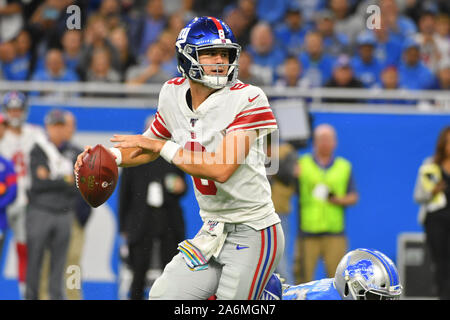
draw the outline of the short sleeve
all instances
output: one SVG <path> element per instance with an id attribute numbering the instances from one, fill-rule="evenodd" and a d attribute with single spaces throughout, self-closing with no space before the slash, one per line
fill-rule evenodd
<path id="1" fill-rule="evenodd" d="M 244 130 L 267 129 L 268 132 L 277 129 L 277 124 L 276 119 L 269 104 L 267 97 L 261 89 L 257 87 L 252 87 L 257 90 L 249 90 L 249 94 L 245 96 L 244 106 L 236 115 L 233 121 L 226 127 L 226 133 L 227 133 L 239 130 Z"/>
<path id="2" fill-rule="evenodd" d="M 154 119 L 152 123 L 149 127 L 143 134 L 143 135 L 147 137 L 152 138 L 163 140 L 167 140 L 171 139 L 171 134 L 168 128 L 164 119 L 161 115 L 159 111 L 157 111 L 155 115 Z"/>
<path id="3" fill-rule="evenodd" d="M 168 126 L 165 118 L 163 106 L 165 105 L 164 100 L 165 95 L 167 95 L 167 87 L 168 86 L 164 85 L 160 92 L 158 104 L 158 109 L 154 117 L 153 121 L 147 130 L 142 134 L 145 136 L 151 138 L 162 140 L 169 140 L 172 136 Z"/>

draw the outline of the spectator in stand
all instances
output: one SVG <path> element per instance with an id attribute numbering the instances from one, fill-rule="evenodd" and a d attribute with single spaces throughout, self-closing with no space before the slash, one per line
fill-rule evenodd
<path id="1" fill-rule="evenodd" d="M 256 5 L 256 9 L 257 15 L 259 21 L 264 21 L 270 24 L 274 24 L 282 20 L 288 8 L 289 4 L 289 0 L 280 0 L 276 1 L 270 0 L 258 0 Z"/>
<path id="2" fill-rule="evenodd" d="M 130 84 L 135 84 L 156 83 L 161 84 L 165 82 L 170 79 L 170 75 L 169 75 L 163 71 L 161 66 L 164 59 L 165 52 L 163 48 L 160 43 L 156 42 L 149 46 L 147 53 L 147 59 L 146 63 L 136 66 L 130 68 L 127 73 L 126 78 L 126 82 Z"/>
<path id="3" fill-rule="evenodd" d="M 441 61 L 437 71 L 438 82 L 437 85 L 437 89 L 444 90 L 450 90 L 450 58 L 449 60 L 445 60 Z"/>
<path id="4" fill-rule="evenodd" d="M 63 55 L 61 50 L 57 49 L 52 49 L 47 52 L 46 58 L 46 68 L 43 70 L 39 70 L 34 73 L 32 77 L 32 81 L 53 81 L 64 82 L 79 81 L 78 75 L 72 70 L 67 68 L 64 61 Z M 30 92 L 30 95 L 39 95 L 39 92 Z"/>
<path id="5" fill-rule="evenodd" d="M 162 0 L 149 0 L 147 3 L 144 15 L 135 21 L 131 31 L 131 41 L 132 39 L 131 47 L 137 49 L 136 56 L 137 54 L 138 59 L 143 58 L 145 59 L 146 52 L 149 45 L 157 41 L 161 33 L 165 28 L 167 21 L 164 8 L 164 4 Z"/>
<path id="6" fill-rule="evenodd" d="M 357 54 L 352 57 L 351 61 L 351 65 L 354 72 L 356 78 L 357 78 L 363 83 L 366 88 L 370 88 L 376 85 L 380 80 L 379 79 L 382 67 L 380 62 L 378 60 L 374 55 L 374 49 L 376 45 L 376 40 L 372 32 L 364 31 L 358 35 L 357 39 L 357 43 L 358 47 Z"/>
<path id="7" fill-rule="evenodd" d="M 392 90 L 401 89 L 399 86 L 399 79 L 398 70 L 396 66 L 386 66 L 381 72 L 380 78 L 380 82 L 375 85 L 375 88 L 380 88 L 384 90 Z M 377 104 L 387 104 L 391 105 L 396 104 L 415 104 L 414 100 L 408 100 L 393 98 L 386 98 L 382 99 L 372 99 L 367 102 Z"/>
<path id="8" fill-rule="evenodd" d="M 131 49 L 129 51 L 129 41 L 126 30 L 122 25 L 118 27 L 114 28 L 111 32 L 109 36 L 110 41 L 117 51 L 118 51 L 120 63 L 120 68 L 118 71 L 121 77 L 121 81 L 125 80 L 125 75 L 128 69 L 133 66 L 137 64 L 137 60 Z"/>
<path id="9" fill-rule="evenodd" d="M 115 83 L 121 80 L 120 76 L 118 72 L 112 68 L 110 55 L 108 50 L 98 49 L 93 52 L 90 67 L 87 72 L 87 76 L 86 80 L 93 82 L 106 82 Z"/>
<path id="10" fill-rule="evenodd" d="M 450 58 L 450 41 L 439 36 L 436 31 L 436 15 L 430 11 L 420 14 L 419 25 L 419 32 L 413 38 L 420 44 L 421 60 L 432 72 L 436 72 L 440 61 Z"/>
<path id="11" fill-rule="evenodd" d="M 268 77 L 264 78 L 264 77 L 261 73 L 255 72 L 254 64 L 252 62 L 252 58 L 250 54 L 246 51 L 242 51 L 240 55 L 239 62 L 239 80 L 245 83 L 251 84 L 257 86 L 263 86 L 271 84 L 271 73 L 268 74 Z"/>
<path id="12" fill-rule="evenodd" d="M 48 50 L 59 46 L 62 35 L 67 29 L 66 20 L 67 17 L 65 8 L 74 2 L 73 0 L 46 0 L 44 1 L 40 1 L 39 5 L 33 13 L 31 17 L 27 22 L 35 46 L 36 58 L 45 61 L 45 57 Z M 38 70 L 33 70 L 34 72 Z"/>
<path id="13" fill-rule="evenodd" d="M 283 65 L 282 72 L 280 78 L 276 81 L 275 86 L 283 88 L 287 87 L 298 88 L 308 88 L 309 86 L 308 79 L 301 78 L 302 72 L 302 68 L 300 63 L 295 56 L 290 56 L 285 59 Z"/>
<path id="14" fill-rule="evenodd" d="M 175 36 L 172 32 L 164 31 L 161 35 L 158 42 L 162 47 L 164 52 L 163 61 L 161 65 L 161 68 L 170 78 L 182 76 L 178 70 L 177 63 L 177 58 L 175 48 L 173 44 L 178 36 L 178 32 Z"/>
<path id="15" fill-rule="evenodd" d="M 364 87 L 363 83 L 354 76 L 353 70 L 350 61 L 349 57 L 346 55 L 340 55 L 337 60 L 335 64 L 333 70 L 332 78 L 325 84 L 325 87 L 334 88 L 362 88 Z M 352 103 L 360 101 L 358 99 L 350 98 L 346 99 L 338 98 L 325 98 L 324 102 Z"/>
<path id="16" fill-rule="evenodd" d="M 265 22 L 261 22 L 256 24 L 252 30 L 250 37 L 251 37 L 250 44 L 247 48 L 247 50 L 252 57 L 253 63 L 261 67 L 266 67 L 271 69 L 273 75 L 276 75 L 278 67 L 282 64 L 285 58 L 285 54 L 281 48 L 277 45 L 273 35 L 271 26 Z"/>
<path id="17" fill-rule="evenodd" d="M 15 0 L 10 0 L 6 1 L 0 1 L 0 43 L 13 40 L 17 35 L 23 27 L 24 23 L 22 15 L 22 10 L 21 1 Z"/>
<path id="18" fill-rule="evenodd" d="M 303 68 L 303 77 L 307 78 L 311 88 L 312 87 L 321 87 L 330 79 L 335 58 L 324 53 L 322 36 L 317 32 L 310 31 L 306 36 L 305 39 L 306 50 L 299 55 L 299 59 Z"/>
<path id="19" fill-rule="evenodd" d="M 379 0 L 379 4 L 381 12 L 381 16 L 383 20 L 385 20 L 388 30 L 393 33 L 403 38 L 413 36 L 417 32 L 417 28 L 414 22 L 408 17 L 399 13 L 399 9 L 395 0 Z"/>
<path id="20" fill-rule="evenodd" d="M 256 5 L 255 0 L 239 0 L 236 6 L 232 5 L 224 9 L 224 21 L 229 25 L 233 32 L 238 43 L 240 43 L 243 48 L 247 47 L 250 42 L 250 37 L 251 29 L 255 26 L 258 21 L 256 11 Z"/>
<path id="21" fill-rule="evenodd" d="M 108 29 L 110 31 L 120 26 L 120 25 L 129 23 L 126 15 L 122 15 L 121 8 L 122 10 L 120 1 L 116 0 L 102 0 L 99 8 L 97 12 L 100 16 L 104 18 Z"/>
<path id="22" fill-rule="evenodd" d="M 349 43 L 353 43 L 357 35 L 361 30 L 365 28 L 365 20 L 361 18 L 358 14 L 352 14 L 352 5 L 351 1 L 347 0 L 329 0 L 329 8 L 332 12 L 334 17 L 334 30 L 339 34 L 347 35 Z"/>
<path id="23" fill-rule="evenodd" d="M 318 32 L 322 35 L 323 42 L 324 52 L 328 54 L 336 57 L 341 54 L 349 53 L 349 40 L 347 35 L 343 33 L 336 31 L 335 26 L 335 22 L 334 17 L 331 11 L 327 10 L 324 10 L 317 13 L 316 18 L 316 28 Z"/>
<path id="24" fill-rule="evenodd" d="M 34 56 L 31 49 L 31 40 L 29 32 L 23 29 L 14 40 L 15 50 L 15 57 L 9 67 L 10 68 L 9 73 L 12 77 L 11 81 L 12 80 L 28 80 L 31 75 L 34 65 Z"/>
<path id="25" fill-rule="evenodd" d="M 401 60 L 402 48 L 401 44 L 404 39 L 389 31 L 384 18 L 381 16 L 380 22 L 380 27 L 373 30 L 377 43 L 375 49 L 375 56 L 384 67 L 389 65 L 393 65 L 398 66 Z"/>
<path id="26" fill-rule="evenodd" d="M 423 63 L 420 58 L 420 45 L 413 39 L 409 38 L 405 40 L 403 47 L 403 58 L 399 68 L 399 85 L 400 87 L 412 90 L 423 90 L 432 89 L 436 82 L 435 76 L 433 74 Z"/>
<path id="27" fill-rule="evenodd" d="M 284 22 L 280 23 L 274 30 L 275 36 L 277 40 L 280 44 L 285 52 L 289 55 L 294 55 L 298 56 L 301 52 L 303 45 L 305 36 L 308 30 L 305 26 L 303 22 L 302 13 L 299 7 L 300 6 L 290 5 L 287 10 L 284 18 Z"/>
<path id="28" fill-rule="evenodd" d="M 85 42 L 83 48 L 82 55 L 80 61 L 80 68 L 83 72 L 82 79 L 86 79 L 86 71 L 90 68 L 92 57 L 94 52 L 100 49 L 108 51 L 110 63 L 115 70 L 120 70 L 120 61 L 119 54 L 116 48 L 113 46 L 108 37 L 108 33 L 109 33 L 105 19 L 98 15 L 91 15 L 88 21 L 84 39 Z"/>
<path id="29" fill-rule="evenodd" d="M 67 67 L 81 76 L 82 72 L 79 69 L 80 62 L 83 48 L 83 40 L 81 31 L 73 29 L 75 30 L 67 30 L 63 35 L 61 40 L 63 55 L 64 60 Z"/>
<path id="30" fill-rule="evenodd" d="M 20 78 L 13 72 L 14 70 L 11 66 L 13 65 L 16 55 L 16 49 L 13 41 L 9 41 L 9 42 L 0 43 L 0 57 L 1 67 L 4 79 L 7 80 L 13 81 L 14 80 L 20 80 Z"/>
<path id="31" fill-rule="evenodd" d="M 441 14 L 437 16 L 436 21 L 436 31 L 439 37 L 444 40 L 449 41 L 450 41 L 450 16 L 447 14 Z"/>
<path id="32" fill-rule="evenodd" d="M 302 17 L 304 21 L 304 23 L 308 28 L 312 28 L 314 25 L 314 21 L 316 13 L 326 8 L 327 4 L 328 1 L 324 0 L 313 0 L 307 1 L 299 0 L 295 0 L 291 3 L 294 3 L 298 5 L 302 13 Z"/>

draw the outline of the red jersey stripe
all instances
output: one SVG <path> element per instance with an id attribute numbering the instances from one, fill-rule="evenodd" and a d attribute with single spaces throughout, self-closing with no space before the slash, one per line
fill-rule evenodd
<path id="1" fill-rule="evenodd" d="M 231 129 L 227 130 L 227 133 L 232 132 L 238 130 L 256 129 L 262 128 L 266 128 L 270 126 L 275 126 L 277 125 L 276 121 L 270 121 L 272 122 L 268 122 L 255 125 L 243 126 L 244 127 L 230 128 Z"/>
<path id="2" fill-rule="evenodd" d="M 259 107 L 251 109 L 246 110 L 241 112 L 236 115 L 236 118 L 241 116 L 247 113 L 252 112 L 258 111 L 266 109 L 271 110 L 270 107 L 266 106 L 262 107 Z"/>
<path id="3" fill-rule="evenodd" d="M 154 135 L 161 139 L 167 140 L 166 139 L 166 138 L 162 136 L 158 133 L 157 132 L 153 127 L 152 125 L 150 128 Z"/>
<path id="4" fill-rule="evenodd" d="M 166 128 L 159 120 L 159 118 L 155 118 L 152 125 L 157 131 L 167 139 L 169 139 L 171 138 L 171 134 Z"/>
<path id="5" fill-rule="evenodd" d="M 264 121 L 275 120 L 275 118 L 272 112 L 268 110 L 268 112 L 259 113 L 246 116 L 243 116 L 234 120 L 227 128 L 228 129 L 232 127 L 241 125 L 245 124 L 249 124 L 257 122 Z"/>

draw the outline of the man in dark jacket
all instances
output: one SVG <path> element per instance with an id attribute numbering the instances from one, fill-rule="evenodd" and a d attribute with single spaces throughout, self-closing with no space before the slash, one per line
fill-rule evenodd
<path id="1" fill-rule="evenodd" d="M 124 168 L 121 175 L 119 199 L 119 214 L 120 232 L 127 242 L 129 255 L 128 260 L 133 276 L 130 291 L 130 299 L 135 300 L 143 299 L 146 277 L 146 273 L 150 266 L 154 242 L 159 241 L 159 249 L 160 265 L 165 266 L 178 252 L 177 247 L 179 242 L 184 241 L 185 235 L 183 213 L 179 203 L 180 198 L 186 192 L 185 175 L 181 170 L 167 163 L 164 159 L 159 158 L 148 164 L 135 167 Z"/>
<path id="2" fill-rule="evenodd" d="M 72 170 L 72 159 L 64 155 L 66 144 L 64 144 L 65 117 L 63 110 L 52 110 L 45 116 L 45 123 L 48 140 L 39 139 L 31 151 L 30 160 L 31 184 L 28 194 L 29 198 L 26 223 L 28 252 L 28 263 L 26 281 L 26 299 L 34 300 L 39 298 L 39 281 L 41 273 L 42 261 L 45 249 L 50 249 L 50 264 L 49 293 L 50 299 L 55 300 L 65 299 L 64 281 L 64 271 L 70 238 L 74 207 L 77 193 Z"/>

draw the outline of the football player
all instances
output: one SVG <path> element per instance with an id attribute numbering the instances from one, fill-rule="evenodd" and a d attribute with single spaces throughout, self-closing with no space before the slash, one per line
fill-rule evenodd
<path id="1" fill-rule="evenodd" d="M 213 17 L 197 17 L 188 23 L 180 32 L 176 42 L 179 69 L 183 76 L 167 81 L 162 87 L 155 119 L 149 129 L 141 135 L 114 135 L 111 141 L 117 143 L 110 150 L 116 157 L 116 162 L 122 166 L 139 165 L 153 160 L 160 155 L 166 160 L 192 176 L 203 225 L 196 236 L 179 244 L 179 252 L 165 268 L 162 275 L 155 281 L 149 295 L 151 299 L 194 299 L 205 300 L 216 293 L 217 299 L 258 299 L 284 251 L 284 237 L 279 218 L 274 209 L 265 169 L 264 137 L 278 127 L 265 93 L 258 87 L 238 81 L 238 62 L 241 49 L 228 25 Z M 82 164 L 82 158 L 89 150 L 88 146 L 79 157 L 75 167 L 76 171 Z"/>
<path id="2" fill-rule="evenodd" d="M 0 157 L 0 267 L 2 264 L 2 258 L 3 246 L 6 235 L 6 232 L 8 228 L 6 209 L 15 199 L 17 194 L 17 190 L 16 175 L 14 169 L 14 164 L 10 161 L 1 156 Z M 4 115 L 0 112 L 0 141 L 2 138 L 6 130 L 6 119 Z"/>
<path id="3" fill-rule="evenodd" d="M 384 254 L 376 250 L 365 249 L 361 248 L 349 252 L 343 257 L 338 265 L 334 278 L 327 278 L 297 285 L 282 284 L 282 281 L 277 274 L 273 274 L 264 291 L 261 298 L 263 300 L 398 300 L 402 292 L 398 271 L 394 263 Z"/>
<path id="4" fill-rule="evenodd" d="M 28 167 L 29 163 L 29 155 L 34 144 L 39 137 L 45 138 L 45 134 L 42 128 L 25 122 L 27 117 L 27 100 L 23 93 L 16 91 L 12 91 L 6 93 L 3 99 L 3 109 L 7 122 L 7 129 L 3 137 L 0 141 L 0 155 L 13 162 L 15 171 L 17 176 L 17 195 L 16 199 L 7 209 L 8 223 L 13 231 L 18 259 L 18 276 L 20 293 L 24 298 L 25 290 L 25 282 L 27 259 L 27 254 L 25 224 L 25 216 L 27 201 L 27 196 L 26 191 L 28 187 L 29 179 Z"/>

